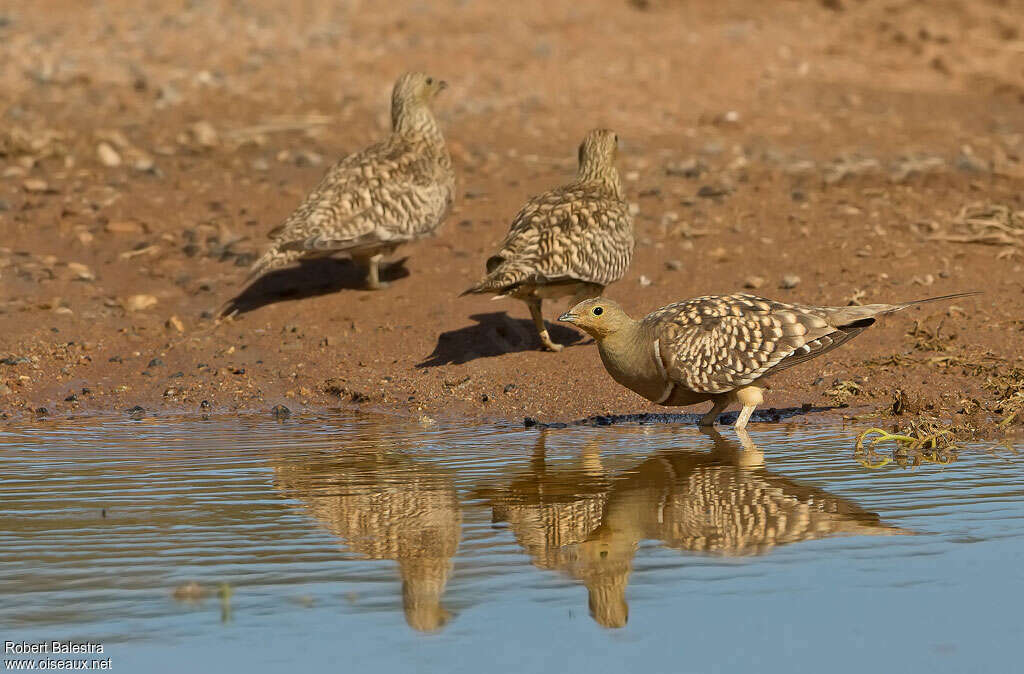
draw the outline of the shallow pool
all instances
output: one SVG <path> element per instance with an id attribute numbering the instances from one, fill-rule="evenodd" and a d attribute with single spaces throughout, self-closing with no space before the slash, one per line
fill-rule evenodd
<path id="1" fill-rule="evenodd" d="M 949 465 L 863 467 L 852 455 L 856 429 L 761 423 L 750 426 L 754 447 L 744 448 L 729 426 L 709 435 L 689 426 L 632 425 L 539 430 L 510 426 L 471 427 L 342 414 L 315 418 L 57 422 L 0 428 L 0 632 L 7 641 L 75 640 L 101 644 L 115 671 L 279 671 L 289 662 L 307 670 L 491 672 L 927 671 L 931 672 L 1008 671 L 1018 664 L 1017 644 L 1024 634 L 1018 608 L 1024 587 L 1024 461 L 1011 447 L 968 447 Z"/>

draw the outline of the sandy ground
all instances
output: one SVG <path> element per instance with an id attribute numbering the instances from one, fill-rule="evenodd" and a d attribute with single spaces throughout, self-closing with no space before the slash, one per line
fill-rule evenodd
<path id="1" fill-rule="evenodd" d="M 623 138 L 619 166 L 637 213 L 639 248 L 628 276 L 606 291 L 637 315 L 685 297 L 745 289 L 767 297 L 818 304 L 905 300 L 965 290 L 984 290 L 983 296 L 894 315 L 844 348 L 775 378 L 767 406 L 890 408 L 978 426 L 1008 417 L 1023 386 L 1024 276 L 1024 3 L 1015 0 L 704 2 L 623 0 L 488 2 L 104 2 L 45 2 L 0 4 L 0 413 L 10 417 L 81 415 L 143 407 L 150 413 L 267 410 L 280 403 L 295 411 L 354 405 L 418 415 L 557 419 L 656 410 L 606 376 L 593 344 L 568 327 L 553 327 L 554 339 L 572 344 L 560 354 L 540 352 L 524 304 L 456 296 L 480 276 L 487 258 L 525 198 L 571 179 L 578 140 L 592 126 L 609 126 Z M 386 134 L 390 85 L 399 72 L 423 69 L 451 83 L 436 105 L 458 172 L 458 201 L 438 237 L 400 249 L 388 291 L 366 292 L 348 260 L 322 260 L 242 287 L 245 269 L 278 225 L 333 160 Z M 243 310 L 228 322 L 211 319 L 217 307 L 238 294 Z M 565 306 L 546 306 L 551 321 Z"/>

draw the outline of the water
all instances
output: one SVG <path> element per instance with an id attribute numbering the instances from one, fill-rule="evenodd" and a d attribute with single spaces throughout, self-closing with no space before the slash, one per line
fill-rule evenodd
<path id="1" fill-rule="evenodd" d="M 969 448 L 951 465 L 868 469 L 853 460 L 853 430 L 777 424 L 753 424 L 754 449 L 745 450 L 729 427 L 718 437 L 688 427 L 658 425 L 548 430 L 428 425 L 383 418 L 335 416 L 310 419 L 154 420 L 7 426 L 0 433 L 0 638 L 31 641 L 66 639 L 101 643 L 115 670 L 132 672 L 317 670 L 582 672 L 863 671 L 991 672 L 1013 670 L 1022 629 L 1018 606 L 1024 583 L 1024 463 L 1012 449 Z"/>

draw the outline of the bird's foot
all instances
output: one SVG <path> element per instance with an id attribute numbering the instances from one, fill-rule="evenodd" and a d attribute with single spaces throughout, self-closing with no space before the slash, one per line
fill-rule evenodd
<path id="1" fill-rule="evenodd" d="M 542 344 L 545 349 L 552 352 L 560 352 L 564 347 L 563 345 L 553 342 L 545 329 L 540 335 Z"/>
<path id="2" fill-rule="evenodd" d="M 369 280 L 366 284 L 366 290 L 381 290 L 386 289 L 390 287 L 390 282 L 378 281 L 374 282 Z"/>

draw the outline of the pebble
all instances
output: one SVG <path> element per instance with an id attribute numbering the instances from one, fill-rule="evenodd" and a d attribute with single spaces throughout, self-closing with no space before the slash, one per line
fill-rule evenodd
<path id="1" fill-rule="evenodd" d="M 130 296 L 124 300 L 123 305 L 126 310 L 130 312 L 142 311 L 155 306 L 158 302 L 157 298 L 152 295 L 141 294 Z"/>
<path id="2" fill-rule="evenodd" d="M 673 259 L 671 260 L 667 260 L 664 264 L 665 268 L 670 271 L 680 271 L 683 267 L 683 263 L 679 260 Z"/>
<path id="3" fill-rule="evenodd" d="M 26 192 L 35 193 L 40 193 L 45 192 L 49 189 L 49 185 L 45 180 L 34 178 L 24 180 L 23 187 Z"/>
<path id="4" fill-rule="evenodd" d="M 12 389 L 7 384 L 1 383 L 0 384 L 0 395 L 6 395 L 11 393 Z"/>
<path id="5" fill-rule="evenodd" d="M 279 404 L 274 406 L 271 410 L 271 412 L 275 419 L 283 419 L 288 418 L 291 414 L 291 410 L 287 407 L 283 405 Z"/>
<path id="6" fill-rule="evenodd" d="M 133 419 L 141 419 L 145 414 L 145 409 L 138 405 L 137 405 L 125 410 L 128 415 Z"/>
<path id="7" fill-rule="evenodd" d="M 125 234 L 138 234 L 142 233 L 144 228 L 140 223 L 133 221 L 113 221 L 107 223 L 104 228 L 106 232 L 110 233 Z"/>
<path id="8" fill-rule="evenodd" d="M 207 400 L 203 400 L 200 404 L 200 409 L 204 410 L 208 410 L 212 407 L 209 401 Z"/>
<path id="9" fill-rule="evenodd" d="M 744 279 L 744 288 L 753 289 L 757 289 L 763 287 L 767 280 L 762 277 L 758 276 L 750 276 Z"/>
<path id="10" fill-rule="evenodd" d="M 801 281 L 800 277 L 795 275 L 787 275 L 782 278 L 779 287 L 782 289 L 791 289 L 796 287 Z"/>
<path id="11" fill-rule="evenodd" d="M 202 120 L 193 124 L 189 128 L 189 134 L 194 142 L 198 145 L 204 148 L 210 148 L 217 145 L 219 141 L 219 137 L 215 127 L 208 121 Z"/>
<path id="12" fill-rule="evenodd" d="M 96 277 L 94 273 L 89 268 L 89 267 L 83 264 L 75 262 L 70 262 L 67 266 L 69 270 L 73 273 L 76 280 L 89 281 L 94 281 Z"/>
<path id="13" fill-rule="evenodd" d="M 184 332 L 185 328 L 183 323 L 176 315 L 172 315 L 165 323 L 165 327 L 176 330 L 177 332 L 182 333 Z"/>
<path id="14" fill-rule="evenodd" d="M 731 190 L 727 187 L 720 185 L 709 185 L 711 184 L 702 186 L 698 189 L 697 196 L 703 198 L 712 198 L 724 196 L 729 194 Z"/>
<path id="15" fill-rule="evenodd" d="M 160 359 L 158 358 L 154 358 L 148 363 L 147 367 L 154 367 L 163 366 L 164 362 Z"/>
<path id="16" fill-rule="evenodd" d="M 122 165 L 122 159 L 119 153 L 107 142 L 101 142 L 97 147 L 97 157 L 102 165 L 112 168 Z"/>

